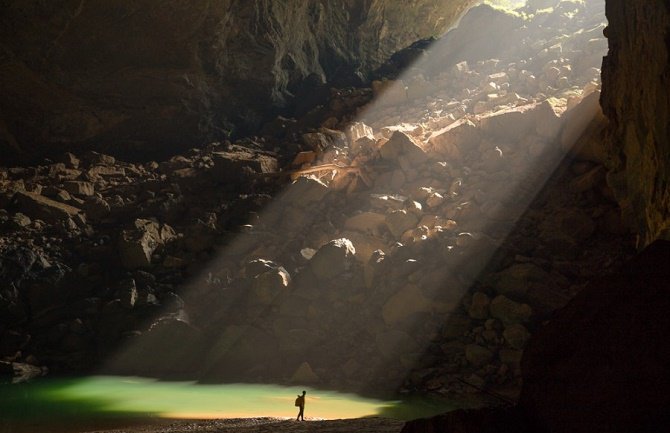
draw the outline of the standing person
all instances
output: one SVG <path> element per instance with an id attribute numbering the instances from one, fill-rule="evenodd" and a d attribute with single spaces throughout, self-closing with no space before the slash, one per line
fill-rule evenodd
<path id="1" fill-rule="evenodd" d="M 301 420 L 304 421 L 304 416 L 305 398 L 306 392 L 307 391 L 303 390 L 302 395 L 298 395 L 295 401 L 295 406 L 299 407 L 299 411 L 298 415 L 296 419 L 297 421 Z"/>

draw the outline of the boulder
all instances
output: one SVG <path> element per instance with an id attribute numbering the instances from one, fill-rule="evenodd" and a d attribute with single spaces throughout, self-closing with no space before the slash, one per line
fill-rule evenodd
<path id="1" fill-rule="evenodd" d="M 465 357 L 468 362 L 472 365 L 476 367 L 481 367 L 487 364 L 492 360 L 494 355 L 492 351 L 487 348 L 477 344 L 468 344 L 465 348 Z"/>
<path id="2" fill-rule="evenodd" d="M 596 227 L 595 223 L 591 217 L 582 211 L 573 210 L 575 211 L 570 211 L 560 214 L 558 218 L 558 226 L 561 232 L 577 241 L 582 241 L 588 239 L 594 232 Z"/>
<path id="3" fill-rule="evenodd" d="M 398 210 L 404 208 L 404 203 L 407 199 L 407 197 L 399 195 L 377 194 L 370 194 L 370 203 L 373 208 L 385 210 L 390 209 Z"/>
<path id="4" fill-rule="evenodd" d="M 386 226 L 396 239 L 399 239 L 405 231 L 415 228 L 419 221 L 419 217 L 413 213 L 403 210 L 397 210 L 387 214 L 385 220 Z"/>
<path id="5" fill-rule="evenodd" d="M 528 322 L 531 317 L 533 312 L 531 307 L 529 305 L 515 302 L 502 295 L 499 295 L 492 300 L 489 307 L 491 316 L 500 320 L 506 325 L 510 324 L 523 323 Z"/>
<path id="6" fill-rule="evenodd" d="M 501 363 L 508 365 L 512 370 L 517 370 L 520 368 L 521 362 L 523 355 L 523 351 L 521 350 L 502 348 L 504 349 L 499 350 L 498 355 Z"/>
<path id="7" fill-rule="evenodd" d="M 240 380 L 240 375 L 261 371 L 272 367 L 272 363 L 277 360 L 278 347 L 276 338 L 264 330 L 250 325 L 229 325 L 217 331 L 215 340 L 208 345 L 208 351 L 204 359 L 204 377 L 216 379 Z"/>
<path id="8" fill-rule="evenodd" d="M 432 150 L 437 154 L 449 161 L 460 161 L 465 153 L 469 152 L 470 149 L 477 144 L 480 139 L 480 132 L 473 122 L 467 119 L 461 119 L 440 130 L 433 132 L 428 140 Z"/>
<path id="9" fill-rule="evenodd" d="M 13 227 L 19 229 L 28 227 L 31 223 L 32 222 L 30 218 L 22 213 L 18 212 L 12 216 L 10 221 Z"/>
<path id="10" fill-rule="evenodd" d="M 124 167 L 117 167 L 105 165 L 94 165 L 86 172 L 89 178 L 98 181 L 101 179 L 122 178 L 126 175 Z"/>
<path id="11" fill-rule="evenodd" d="M 475 292 L 472 297 L 472 300 L 469 308 L 468 309 L 468 313 L 471 318 L 481 320 L 487 319 L 489 314 L 489 310 L 490 298 L 486 294 L 479 292 Z"/>
<path id="12" fill-rule="evenodd" d="M 282 267 L 269 271 L 263 273 L 254 277 L 252 289 L 253 295 L 253 300 L 255 303 L 270 304 L 282 290 L 289 286 L 291 280 L 288 272 Z"/>
<path id="13" fill-rule="evenodd" d="M 556 98 L 549 98 L 539 104 L 536 110 L 536 125 L 535 132 L 544 139 L 551 140 L 555 140 L 559 135 L 562 125 L 562 121 L 561 117 L 565 110 L 565 102 Z"/>
<path id="14" fill-rule="evenodd" d="M 410 136 L 400 131 L 395 131 L 387 142 L 381 147 L 380 152 L 382 159 L 397 162 L 400 157 L 406 158 L 414 167 L 424 163 L 429 159 L 421 145 Z"/>
<path id="15" fill-rule="evenodd" d="M 192 371 L 198 362 L 196 358 L 203 344 L 201 331 L 180 318 L 172 316 L 165 316 L 153 321 L 146 332 L 133 337 L 129 345 L 116 356 L 111 367 L 125 374 L 165 377 L 183 377 L 187 372 Z"/>
<path id="16" fill-rule="evenodd" d="M 129 269 L 133 269 L 151 266 L 152 256 L 157 247 L 161 244 L 169 240 L 174 236 L 174 232 L 169 226 L 165 225 L 161 226 L 158 222 L 146 219 L 136 219 L 134 223 L 134 229 L 127 230 L 123 230 L 120 235 L 118 245 L 119 253 L 123 266 Z"/>
<path id="17" fill-rule="evenodd" d="M 113 166 L 117 160 L 112 156 L 108 155 L 94 151 L 89 151 L 84 153 L 82 157 L 86 164 L 91 165 L 104 165 Z"/>
<path id="18" fill-rule="evenodd" d="M 345 128 L 345 133 L 350 144 L 352 145 L 362 138 L 365 138 L 374 140 L 374 134 L 373 130 L 369 126 L 364 123 L 360 122 L 354 122 Z"/>
<path id="19" fill-rule="evenodd" d="M 346 229 L 358 231 L 364 233 L 369 233 L 377 235 L 381 234 L 381 230 L 386 224 L 386 216 L 382 214 L 368 211 L 357 214 L 350 217 L 345 221 L 344 226 Z"/>
<path id="20" fill-rule="evenodd" d="M 304 207 L 313 203 L 322 201 L 330 191 L 328 186 L 314 176 L 301 176 L 287 187 L 280 199 L 281 203 L 287 206 L 291 206 L 295 205 L 300 207 Z"/>
<path id="21" fill-rule="evenodd" d="M 316 277 L 320 280 L 327 280 L 338 276 L 351 269 L 355 257 L 356 251 L 350 240 L 345 238 L 332 240 L 320 248 L 310 261 L 310 267 Z"/>
<path id="22" fill-rule="evenodd" d="M 66 152 L 60 156 L 56 161 L 65 164 L 65 166 L 69 168 L 76 169 L 79 167 L 80 161 L 75 155 L 69 152 Z"/>
<path id="23" fill-rule="evenodd" d="M 280 265 L 270 260 L 258 258 L 247 262 L 243 269 L 243 275 L 248 278 L 253 278 L 264 273 L 281 267 Z"/>
<path id="24" fill-rule="evenodd" d="M 506 108 L 484 116 L 481 119 L 481 127 L 484 132 L 495 138 L 513 141 L 518 141 L 531 133 L 535 132 L 536 127 L 540 110 L 538 110 L 539 104 L 527 104 L 527 105 L 511 108 Z"/>
<path id="25" fill-rule="evenodd" d="M 296 370 L 291 377 L 290 382 L 296 384 L 314 384 L 320 381 L 319 377 L 315 374 L 308 362 L 303 362 Z"/>
<path id="26" fill-rule="evenodd" d="M 86 215 L 93 220 L 99 220 L 104 218 L 111 212 L 111 207 L 107 200 L 103 198 L 94 195 L 90 197 L 86 197 L 83 207 L 86 212 Z"/>
<path id="27" fill-rule="evenodd" d="M 91 182 L 79 181 L 68 181 L 63 183 L 63 189 L 69 193 L 74 195 L 83 196 L 93 196 L 95 192 L 94 186 Z"/>
<path id="28" fill-rule="evenodd" d="M 528 331 L 523 325 L 519 324 L 513 324 L 506 326 L 503 332 L 503 336 L 507 344 L 513 349 L 522 350 L 530 337 L 530 333 Z"/>
<path id="29" fill-rule="evenodd" d="M 253 153 L 249 151 L 240 150 L 233 152 L 212 152 L 212 156 L 213 166 L 211 172 L 214 179 L 222 182 L 235 181 L 239 181 L 240 179 L 255 173 L 273 173 L 278 171 L 278 164 L 276 158 L 266 155 Z"/>
<path id="30" fill-rule="evenodd" d="M 34 219 L 40 219 L 46 222 L 54 223 L 61 221 L 65 221 L 80 214 L 81 210 L 75 207 L 55 201 L 41 195 L 30 192 L 23 191 L 19 191 L 14 194 L 11 203 L 16 210 Z"/>
<path id="31" fill-rule="evenodd" d="M 495 288 L 498 293 L 509 296 L 523 296 L 528 290 L 531 285 L 538 283 L 545 284 L 550 278 L 548 273 L 538 266 L 532 263 L 517 263 L 502 271 L 497 274 L 496 279 Z"/>
<path id="32" fill-rule="evenodd" d="M 367 264 L 374 252 L 378 250 L 388 250 L 388 244 L 376 236 L 370 234 L 362 233 L 358 231 L 350 231 L 348 230 L 341 233 L 342 236 L 350 240 L 355 247 L 356 251 L 355 258 L 362 264 Z"/>
<path id="33" fill-rule="evenodd" d="M 433 310 L 433 306 L 431 300 L 425 297 L 418 286 L 409 283 L 388 299 L 382 309 L 382 316 L 387 326 L 391 326 L 400 322 L 416 313 L 427 313 Z"/>
<path id="34" fill-rule="evenodd" d="M 399 330 L 388 330 L 378 333 L 375 337 L 376 347 L 382 357 L 388 359 L 393 359 L 398 357 L 402 352 L 403 354 L 410 353 L 417 349 L 417 344 L 414 338 L 406 332 Z"/>
<path id="35" fill-rule="evenodd" d="M 392 137 L 395 132 L 401 132 L 418 140 L 423 134 L 425 130 L 420 124 L 408 123 L 401 123 L 399 124 L 383 127 L 380 132 L 383 137 L 388 139 Z"/>

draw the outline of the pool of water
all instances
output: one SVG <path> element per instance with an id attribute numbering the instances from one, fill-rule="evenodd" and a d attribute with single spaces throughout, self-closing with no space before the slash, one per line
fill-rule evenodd
<path id="1" fill-rule="evenodd" d="M 98 429 L 151 420 L 266 417 L 293 418 L 297 412 L 293 401 L 303 389 L 307 391 L 305 415 L 309 418 L 328 419 L 358 418 L 368 416 L 382 416 L 399 419 L 410 419 L 440 413 L 455 408 L 446 401 L 422 398 L 386 401 L 360 397 L 354 394 L 308 388 L 257 384 L 200 384 L 193 382 L 165 382 L 147 378 L 97 376 L 71 379 L 45 379 L 26 384 L 0 386 L 0 432 L 39 431 L 62 431 L 59 426 L 67 426 L 67 431 L 84 431 L 93 427 Z"/>

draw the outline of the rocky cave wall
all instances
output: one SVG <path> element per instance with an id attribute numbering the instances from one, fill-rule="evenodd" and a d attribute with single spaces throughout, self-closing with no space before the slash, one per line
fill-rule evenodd
<path id="1" fill-rule="evenodd" d="M 68 150 L 91 148 L 134 159 L 160 159 L 208 140 L 219 139 L 235 131 L 256 129 L 264 120 L 292 103 L 292 93 L 311 74 L 310 83 L 346 84 L 360 80 L 395 52 L 417 40 L 443 33 L 474 0 L 414 0 L 402 3 L 379 0 L 321 0 L 308 2 L 296 0 L 176 0 L 157 2 L 150 0 L 67 0 L 49 1 L 3 0 L 0 4 L 0 93 L 4 102 L 0 106 L 0 149 L 5 163 L 52 155 Z"/>
<path id="2" fill-rule="evenodd" d="M 62 0 L 50 2 L 3 0 L 0 21 L 0 153 L 4 164 L 55 155 L 65 150 L 92 148 L 131 159 L 159 159 L 208 140 L 221 139 L 232 132 L 255 129 L 284 107 L 293 107 L 299 87 L 305 88 L 297 97 L 315 96 L 304 80 L 317 87 L 324 82 L 340 85 L 362 79 L 397 50 L 421 38 L 442 33 L 474 0 L 413 0 L 411 4 L 378 0 L 296 1 L 176 0 L 158 3 L 147 0 L 124 0 L 111 3 L 93 0 Z M 609 120 L 609 183 L 640 238 L 640 248 L 658 237 L 668 238 L 670 202 L 669 98 L 667 90 L 670 78 L 668 65 L 670 6 L 667 0 L 637 1 L 610 0 L 607 4 L 609 52 L 603 63 L 602 107 Z"/>
<path id="3" fill-rule="evenodd" d="M 609 42 L 609 52 L 603 63 L 602 73 L 603 87 L 601 102 L 604 111 L 610 122 L 608 137 L 610 174 L 608 180 L 629 220 L 639 235 L 639 248 L 660 237 L 670 240 L 670 94 L 668 90 L 670 83 L 670 2 L 666 0 L 608 0 L 606 9 L 609 25 L 606 32 Z"/>

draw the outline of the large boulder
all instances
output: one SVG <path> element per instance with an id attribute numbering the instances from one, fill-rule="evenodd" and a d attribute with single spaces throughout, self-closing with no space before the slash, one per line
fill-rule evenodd
<path id="1" fill-rule="evenodd" d="M 328 280 L 338 276 L 351 269 L 355 259 L 356 250 L 350 240 L 343 238 L 339 238 L 331 241 L 321 247 L 310 261 L 310 267 L 316 277 L 320 280 Z"/>
<path id="2" fill-rule="evenodd" d="M 291 276 L 285 268 L 274 262 L 262 259 L 255 259 L 248 263 L 245 268 L 245 273 L 246 277 L 251 279 L 252 284 L 250 302 L 253 304 L 262 304 L 269 305 L 279 296 L 284 292 L 291 282 Z"/>
<path id="3" fill-rule="evenodd" d="M 404 287 L 388 299 L 382 308 L 382 315 L 385 323 L 389 326 L 395 325 L 417 313 L 430 313 L 434 307 L 430 299 L 423 295 L 419 287 L 410 283 Z"/>
<path id="4" fill-rule="evenodd" d="M 143 268 L 151 266 L 153 253 L 158 246 L 174 238 L 175 234 L 174 230 L 166 224 L 162 225 L 155 220 L 143 219 L 136 219 L 133 224 L 133 229 L 125 230 L 120 233 L 118 246 L 120 258 L 123 266 L 129 269 Z"/>
<path id="5" fill-rule="evenodd" d="M 502 295 L 499 295 L 492 300 L 489 306 L 491 316 L 500 320 L 505 324 L 523 323 L 529 321 L 533 313 L 532 309 L 529 305 L 520 303 L 513 301 Z"/>
<path id="6" fill-rule="evenodd" d="M 281 198 L 281 204 L 288 207 L 293 206 L 304 207 L 308 205 L 322 201 L 330 191 L 327 185 L 315 177 L 311 176 L 301 176 L 290 185 L 288 187 Z"/>
<path id="7" fill-rule="evenodd" d="M 432 151 L 449 161 L 460 161 L 464 154 L 468 152 L 478 144 L 481 133 L 475 124 L 471 121 L 467 119 L 462 119 L 432 133 L 428 141 L 431 146 Z"/>
<path id="8" fill-rule="evenodd" d="M 415 139 L 401 131 L 395 131 L 388 141 L 382 145 L 380 151 L 382 159 L 394 162 L 398 162 L 400 158 L 406 158 L 411 165 L 416 166 L 424 163 L 429 159 L 421 144 L 416 141 Z"/>

